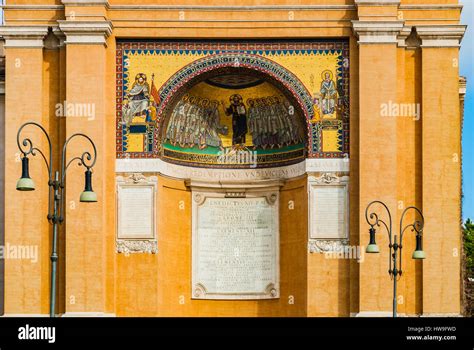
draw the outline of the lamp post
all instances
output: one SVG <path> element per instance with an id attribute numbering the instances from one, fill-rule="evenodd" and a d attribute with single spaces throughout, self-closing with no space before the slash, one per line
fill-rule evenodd
<path id="1" fill-rule="evenodd" d="M 64 220 L 64 196 L 66 172 L 72 162 L 78 161 L 78 165 L 86 167 L 85 176 L 85 188 L 80 197 L 80 202 L 97 202 L 97 196 L 92 187 L 92 169 L 96 161 L 97 151 L 94 143 L 87 135 L 80 133 L 76 133 L 70 136 L 64 143 L 62 150 L 60 169 L 53 172 L 53 166 L 52 159 L 53 155 L 51 141 L 49 136 L 45 129 L 39 124 L 35 122 L 25 122 L 19 129 L 17 135 L 17 144 L 19 149 L 22 154 L 21 160 L 22 164 L 22 174 L 17 183 L 16 189 L 20 191 L 31 191 L 35 189 L 35 185 L 29 174 L 29 160 L 28 155 L 36 156 L 38 152 L 45 162 L 48 172 L 48 184 L 49 188 L 48 201 L 48 211 L 47 218 L 53 227 L 53 231 L 51 255 L 51 279 L 50 302 L 50 317 L 55 317 L 56 287 L 56 273 L 58 256 L 57 250 L 58 227 Z M 24 138 L 20 144 L 20 136 L 23 129 L 30 125 L 39 128 L 46 137 L 48 142 L 49 154 L 48 158 L 40 149 L 34 146 L 30 138 Z M 89 141 L 93 149 L 93 155 L 88 151 L 83 152 L 81 156 L 72 157 L 66 164 L 66 149 L 70 141 L 77 137 L 82 137 Z"/>
<path id="2" fill-rule="evenodd" d="M 376 227 L 384 226 L 388 234 L 390 254 L 389 255 L 389 274 L 393 282 L 393 317 L 397 317 L 397 283 L 398 279 L 402 274 L 402 247 L 403 236 L 406 230 L 410 228 L 412 232 L 415 232 L 416 246 L 415 250 L 412 255 L 412 259 L 425 259 L 426 255 L 422 248 L 422 239 L 424 224 L 424 218 L 422 212 L 417 208 L 413 206 L 407 207 L 402 213 L 400 221 L 399 242 L 397 242 L 397 235 L 392 235 L 392 219 L 389 208 L 382 202 L 377 200 L 370 202 L 365 211 L 366 220 L 370 227 L 369 231 L 370 237 L 369 245 L 366 248 L 366 253 L 378 253 L 380 251 L 375 239 Z M 388 215 L 388 223 L 378 217 L 380 216 L 374 212 L 369 213 L 370 206 L 380 204 L 386 211 Z M 404 219 L 406 214 L 410 210 L 414 210 L 420 216 L 420 220 L 415 220 L 413 223 L 403 226 Z"/>

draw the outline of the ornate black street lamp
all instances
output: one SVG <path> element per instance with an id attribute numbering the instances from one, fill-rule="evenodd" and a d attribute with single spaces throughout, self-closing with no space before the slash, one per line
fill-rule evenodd
<path id="1" fill-rule="evenodd" d="M 78 165 L 86 167 L 85 176 L 85 188 L 80 197 L 80 202 L 97 202 L 97 196 L 92 187 L 92 169 L 96 161 L 97 151 L 94 143 L 89 137 L 81 133 L 77 133 L 70 136 L 65 142 L 63 146 L 61 160 L 60 169 L 55 171 L 53 178 L 52 147 L 50 137 L 44 128 L 39 124 L 35 122 L 27 122 L 20 127 L 17 134 L 17 145 L 22 154 L 22 174 L 17 183 L 16 189 L 20 191 L 31 191 L 35 189 L 35 185 L 29 174 L 29 160 L 28 155 L 36 156 L 38 152 L 44 160 L 48 171 L 48 183 L 49 189 L 48 212 L 47 219 L 53 226 L 52 248 L 51 255 L 51 279 L 50 302 L 50 317 L 55 317 L 56 287 L 56 273 L 58 256 L 57 249 L 58 224 L 61 224 L 64 220 L 64 195 L 66 173 L 69 166 L 73 161 L 78 161 Z M 20 144 L 20 135 L 23 129 L 29 125 L 37 127 L 43 132 L 47 139 L 49 148 L 49 159 L 39 148 L 34 147 L 30 138 L 25 138 Z M 93 155 L 88 151 L 83 152 L 81 156 L 74 157 L 66 163 L 66 148 L 70 141 L 76 137 L 81 137 L 87 139 L 93 147 Z"/>
<path id="2" fill-rule="evenodd" d="M 369 244 L 366 248 L 366 253 L 379 253 L 379 248 L 375 241 L 376 228 L 382 224 L 388 233 L 390 254 L 389 255 L 389 274 L 393 282 L 393 317 L 397 317 L 397 283 L 398 279 L 402 274 L 402 247 L 403 235 L 408 228 L 411 228 L 411 232 L 415 232 L 416 246 L 415 250 L 412 255 L 412 259 L 425 259 L 426 255 L 422 248 L 422 237 L 424 225 L 424 218 L 422 212 L 417 208 L 413 206 L 407 207 L 403 212 L 400 219 L 399 244 L 397 241 L 397 237 L 396 233 L 392 238 L 392 220 L 390 212 L 387 206 L 382 201 L 373 201 L 367 206 L 365 215 L 367 222 L 370 226 L 369 232 L 370 236 Z M 369 214 L 369 208 L 375 204 L 379 204 L 385 208 L 388 215 L 388 224 L 383 220 L 374 212 Z M 414 210 L 420 216 L 420 220 L 416 220 L 412 223 L 403 227 L 403 223 L 405 215 L 410 210 Z"/>

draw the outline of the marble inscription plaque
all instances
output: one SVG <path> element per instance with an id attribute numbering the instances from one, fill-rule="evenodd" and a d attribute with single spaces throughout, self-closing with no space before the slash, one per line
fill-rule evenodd
<path id="1" fill-rule="evenodd" d="M 205 299 L 254 299 L 277 298 L 279 293 L 278 278 L 278 205 L 274 203 L 270 204 L 265 196 L 246 198 L 207 197 L 202 203 L 196 204 L 193 238 L 193 297 Z"/>
<path id="2" fill-rule="evenodd" d="M 119 208 L 118 223 L 118 239 L 154 239 L 154 186 L 130 185 L 119 186 L 118 204 Z"/>
<path id="3" fill-rule="evenodd" d="M 310 238 L 314 239 L 318 238 L 337 239 L 346 238 L 346 193 L 347 191 L 345 187 L 341 186 L 315 186 L 312 188 L 311 205 L 312 210 L 311 215 L 311 231 Z"/>

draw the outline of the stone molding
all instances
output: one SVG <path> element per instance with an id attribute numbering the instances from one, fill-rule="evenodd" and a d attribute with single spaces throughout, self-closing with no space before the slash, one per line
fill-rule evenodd
<path id="1" fill-rule="evenodd" d="M 66 47 L 65 46 L 66 40 L 66 36 L 63 31 L 61 31 L 59 27 L 53 27 L 52 30 L 53 35 L 58 39 L 58 48 Z"/>
<path id="2" fill-rule="evenodd" d="M 345 247 L 349 245 L 349 239 L 310 239 L 308 243 L 308 249 L 309 253 L 316 253 L 337 252 L 344 252 Z"/>
<path id="3" fill-rule="evenodd" d="M 4 48 L 44 48 L 44 39 L 48 33 L 48 26 L 4 26 L 0 28 L 0 34 L 5 40 Z"/>
<path id="4" fill-rule="evenodd" d="M 20 318 L 29 318 L 36 317 L 34 318 L 45 317 L 50 317 L 49 312 L 48 314 L 30 313 L 32 314 L 26 313 L 6 313 L 2 315 L 1 314 L 0 318 L 7 318 L 11 317 Z"/>
<path id="5" fill-rule="evenodd" d="M 217 182 L 211 180 L 207 181 L 197 180 L 186 180 L 186 186 L 191 188 L 194 191 L 212 191 L 212 193 L 226 193 L 226 197 L 244 197 L 248 191 L 258 191 L 263 189 L 269 191 L 278 191 L 280 187 L 284 186 L 285 182 L 284 180 L 276 180 L 244 181 L 221 181 Z M 194 197 L 194 201 L 199 204 L 200 200 L 200 197 Z M 273 204 L 274 200 L 268 197 L 269 204 Z"/>
<path id="6" fill-rule="evenodd" d="M 460 10 L 464 7 L 463 6 L 462 4 L 401 4 L 399 7 L 400 10 L 452 10 Z"/>
<path id="7" fill-rule="evenodd" d="M 66 39 L 65 44 L 97 44 L 106 46 L 106 40 L 111 35 L 113 28 L 111 21 L 80 21 L 58 20 L 60 30 L 66 35 Z"/>
<path id="8" fill-rule="evenodd" d="M 163 175 L 179 179 L 205 180 L 222 181 L 250 181 L 276 179 L 287 179 L 301 176 L 308 172 L 349 172 L 349 167 L 350 163 L 348 158 L 338 159 L 309 159 L 293 165 L 271 168 L 245 169 L 230 169 L 202 168 L 183 166 L 169 163 L 157 158 L 155 159 L 116 159 L 116 164 L 115 169 L 116 173 L 132 173 L 136 172 L 149 173 L 159 173 Z"/>
<path id="9" fill-rule="evenodd" d="M 355 20 L 352 23 L 353 32 L 359 39 L 358 44 L 399 44 L 398 38 L 404 27 L 404 21 L 374 21 L 370 20 L 365 21 Z"/>
<path id="10" fill-rule="evenodd" d="M 350 172 L 350 158 L 334 159 L 327 159 L 311 158 L 307 158 L 305 162 L 306 168 L 306 172 Z"/>
<path id="11" fill-rule="evenodd" d="M 417 33 L 420 38 L 422 42 L 421 47 L 424 48 L 452 48 L 459 47 L 463 37 L 466 31 L 467 27 L 466 25 L 417 25 L 416 28 Z"/>
<path id="12" fill-rule="evenodd" d="M 398 5 L 402 2 L 399 0 L 355 0 L 355 4 L 358 5 L 368 5 L 375 6 L 394 5 Z"/>
<path id="13" fill-rule="evenodd" d="M 346 5 L 341 4 L 337 5 L 284 5 L 256 5 L 250 6 L 240 5 L 242 6 L 234 5 L 225 6 L 227 5 L 220 6 L 216 5 L 175 5 L 171 4 L 167 5 L 151 4 L 139 4 L 135 5 L 119 4 L 108 5 L 111 10 L 132 10 L 136 11 L 151 10 L 177 10 L 190 11 L 194 10 L 199 11 L 233 11 L 278 10 L 285 11 L 292 10 L 296 11 L 331 10 L 350 10 L 352 11 L 356 10 L 356 6 L 348 4 Z"/>
<path id="14" fill-rule="evenodd" d="M 61 314 L 61 317 L 116 317 L 116 314 L 114 313 L 100 312 L 67 312 L 63 314 Z"/>
<path id="15" fill-rule="evenodd" d="M 398 47 L 407 49 L 411 50 L 419 48 L 421 45 L 421 41 L 418 37 L 412 26 L 404 26 L 397 37 L 398 43 Z"/>
<path id="16" fill-rule="evenodd" d="M 419 316 L 421 317 L 437 317 L 435 318 L 444 317 L 463 317 L 461 314 L 457 313 L 424 313 Z"/>
<path id="17" fill-rule="evenodd" d="M 131 240 L 117 239 L 116 245 L 117 253 L 129 254 L 132 253 L 144 253 L 155 254 L 158 252 L 157 241 L 155 240 Z"/>
<path id="18" fill-rule="evenodd" d="M 393 317 L 393 312 L 391 311 L 361 311 L 361 312 L 354 314 L 350 315 L 353 317 Z M 398 313 L 396 314 L 400 317 L 402 317 L 405 315 Z"/>
<path id="19" fill-rule="evenodd" d="M 61 4 L 68 6 L 98 6 L 103 5 L 107 7 L 109 6 L 109 4 L 108 0 L 61 0 Z"/>

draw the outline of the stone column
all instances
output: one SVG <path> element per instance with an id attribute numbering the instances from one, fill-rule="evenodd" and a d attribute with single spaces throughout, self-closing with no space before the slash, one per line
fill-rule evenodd
<path id="1" fill-rule="evenodd" d="M 111 171 L 105 166 L 107 157 L 114 156 L 107 150 L 114 149 L 113 142 L 109 148 L 113 135 L 107 135 L 107 130 L 115 130 L 106 125 L 114 122 L 113 117 L 106 121 L 106 42 L 112 30 L 111 22 L 103 20 L 68 20 L 59 22 L 60 29 L 66 36 L 66 101 L 75 111 L 82 110 L 82 113 L 75 113 L 66 117 L 66 138 L 77 132 L 85 133 L 96 143 L 98 158 L 93 170 L 93 188 L 98 197 L 98 203 L 79 203 L 79 197 L 84 188 L 84 168 L 71 167 L 68 171 L 67 178 L 66 215 L 66 315 L 100 315 L 106 313 L 106 242 L 105 238 L 107 229 L 106 223 L 107 211 L 114 209 L 114 193 L 106 193 L 107 174 Z M 67 159 L 81 154 L 86 150 L 91 150 L 87 143 L 79 139 L 70 143 L 67 153 Z"/>
<path id="2" fill-rule="evenodd" d="M 405 24 L 397 19 L 399 1 L 362 1 L 355 1 L 358 6 L 359 20 L 353 22 L 354 33 L 359 39 L 359 163 L 359 230 L 361 249 L 365 249 L 369 239 L 369 228 L 365 218 L 365 209 L 372 200 L 380 200 L 386 203 L 393 212 L 397 207 L 397 131 L 396 118 L 381 115 L 383 106 L 397 101 L 397 37 Z M 379 227 L 377 238 L 380 249 L 380 254 L 365 254 L 365 260 L 360 264 L 359 291 L 359 316 L 390 315 L 392 308 L 392 287 L 388 273 L 388 239 L 385 231 Z M 379 13 L 385 14 L 381 20 Z M 392 218 L 396 223 L 396 217 Z"/>
<path id="3" fill-rule="evenodd" d="M 461 25 L 416 26 L 417 32 L 422 41 L 422 119 L 423 125 L 422 138 L 423 184 L 423 210 L 425 218 L 424 249 L 428 257 L 423 262 L 423 315 L 443 314 L 460 314 L 460 303 L 461 213 L 461 119 L 459 95 L 459 46 L 466 27 Z"/>
<path id="4" fill-rule="evenodd" d="M 49 270 L 50 226 L 47 220 L 48 194 L 48 173 L 43 160 L 39 154 L 35 157 L 30 155 L 30 174 L 36 185 L 36 190 L 32 192 L 17 192 L 16 183 L 21 174 L 20 153 L 17 146 L 17 132 L 20 126 L 27 121 L 34 121 L 43 125 L 50 132 L 50 123 L 49 116 L 43 114 L 43 40 L 49 30 L 45 26 L 7 26 L 0 29 L 0 34 L 5 38 L 6 71 L 5 98 L 5 182 L 4 193 L 7 200 L 4 210 L 5 222 L 5 250 L 7 255 L 5 261 L 5 301 L 4 310 L 6 315 L 24 314 L 35 315 L 47 315 L 49 308 Z M 23 138 L 30 137 L 35 146 L 39 148 L 49 157 L 48 145 L 44 136 L 38 128 L 28 127 L 23 134 Z M 14 257 L 13 252 L 19 253 L 20 248 L 32 253 L 31 259 Z"/>

